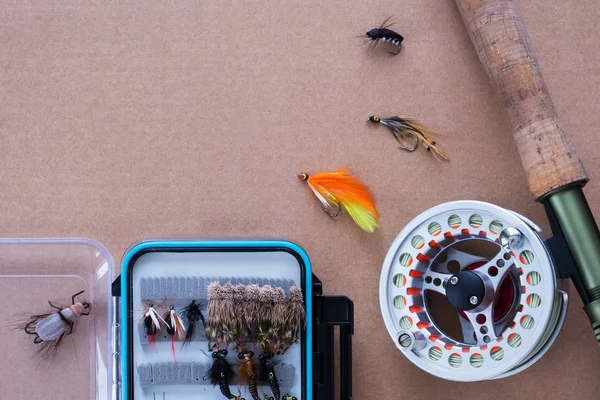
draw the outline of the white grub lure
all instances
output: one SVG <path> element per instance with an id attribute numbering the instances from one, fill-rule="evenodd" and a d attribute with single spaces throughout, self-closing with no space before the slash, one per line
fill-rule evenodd
<path id="1" fill-rule="evenodd" d="M 396 116 L 384 118 L 375 115 L 369 117 L 368 121 L 372 123 L 385 125 L 390 130 L 399 144 L 401 149 L 410 152 L 415 151 L 419 145 L 423 146 L 428 152 L 431 152 L 438 161 L 442 160 L 449 161 L 449 157 L 440 147 L 435 137 L 437 134 L 433 131 L 425 127 L 415 120 L 410 118 Z"/>
<path id="2" fill-rule="evenodd" d="M 404 40 L 403 36 L 392 30 L 388 29 L 393 23 L 390 23 L 391 15 L 377 28 L 372 29 L 366 33 L 366 37 L 371 41 L 369 48 L 373 49 L 376 47 L 380 40 L 384 42 L 388 42 L 397 48 L 397 52 L 387 52 L 392 55 L 397 55 L 400 53 L 403 40 Z"/>
<path id="3" fill-rule="evenodd" d="M 154 303 L 148 303 L 146 307 L 146 311 L 143 318 L 144 325 L 148 339 L 149 343 L 154 343 L 157 334 L 161 327 L 161 321 L 165 326 L 169 326 L 167 322 L 161 317 L 154 307 Z"/>
<path id="4" fill-rule="evenodd" d="M 29 320 L 20 326 L 27 334 L 35 336 L 33 342 L 40 345 L 37 351 L 40 358 L 45 359 L 50 359 L 56 352 L 64 337 L 73 333 L 75 323 L 80 316 L 90 314 L 90 304 L 87 302 L 75 302 L 75 298 L 85 292 L 81 291 L 72 296 L 72 305 L 68 307 L 60 307 L 48 302 L 51 307 L 59 310 L 53 313 L 36 315 L 31 316 Z"/>
<path id="5" fill-rule="evenodd" d="M 172 304 L 169 309 L 165 314 L 163 319 L 165 320 L 166 328 L 168 334 L 170 338 L 172 352 L 174 359 L 176 359 L 175 352 L 174 338 L 176 335 L 180 342 L 184 342 L 186 329 L 181 319 L 178 314 L 175 310 L 175 308 Z"/>

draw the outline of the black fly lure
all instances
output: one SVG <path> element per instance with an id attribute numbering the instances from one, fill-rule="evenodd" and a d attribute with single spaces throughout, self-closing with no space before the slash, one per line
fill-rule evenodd
<path id="1" fill-rule="evenodd" d="M 278 379 L 275 373 L 275 364 L 273 360 L 274 353 L 270 352 L 263 352 L 259 357 L 259 362 L 256 368 L 259 381 L 264 382 L 269 384 L 274 400 L 280 400 L 281 396 L 279 384 Z"/>
<path id="2" fill-rule="evenodd" d="M 401 50 L 401 46 L 404 39 L 403 36 L 392 30 L 388 28 L 393 24 L 389 22 L 392 17 L 388 17 L 381 25 L 380 27 L 372 29 L 366 33 L 366 37 L 371 41 L 369 48 L 375 48 L 380 40 L 384 42 L 389 42 L 393 45 L 397 47 L 397 52 L 389 52 L 389 54 L 394 55 L 398 55 Z"/>
<path id="3" fill-rule="evenodd" d="M 201 305 L 194 300 L 192 302 L 180 311 L 180 315 L 188 322 L 188 326 L 186 331 L 184 340 L 183 345 L 190 343 L 197 329 L 198 321 L 202 322 L 203 327 L 205 327 L 205 319 L 202 313 L 201 309 Z"/>
<path id="4" fill-rule="evenodd" d="M 231 364 L 225 359 L 228 353 L 226 349 L 221 349 L 212 353 L 212 357 L 214 361 L 210 368 L 208 373 L 210 382 L 213 385 L 218 385 L 221 392 L 227 399 L 232 399 L 241 398 L 238 396 L 234 396 L 230 390 L 229 383 L 235 375 Z"/>

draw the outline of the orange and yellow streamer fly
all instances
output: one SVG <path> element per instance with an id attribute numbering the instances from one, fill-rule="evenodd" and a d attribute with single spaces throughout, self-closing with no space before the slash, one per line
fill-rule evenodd
<path id="1" fill-rule="evenodd" d="M 334 171 L 327 173 L 320 173 L 310 176 L 304 172 L 299 174 L 300 179 L 307 182 L 310 188 L 323 206 L 323 210 L 331 217 L 335 218 L 340 214 L 342 209 L 346 210 L 357 225 L 367 232 L 373 232 L 379 225 L 379 215 L 376 208 L 372 193 L 366 185 L 361 182 L 359 178 L 353 175 L 350 169 L 346 168 L 339 168 Z"/>

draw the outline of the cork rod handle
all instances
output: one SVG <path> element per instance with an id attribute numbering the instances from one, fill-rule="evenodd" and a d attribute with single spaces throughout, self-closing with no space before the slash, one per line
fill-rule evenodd
<path id="1" fill-rule="evenodd" d="M 543 78 L 526 29 L 513 0 L 455 0 L 479 58 L 507 114 L 526 174 L 531 192 L 537 200 L 555 189 L 575 183 L 585 184 L 588 179 L 586 172 L 575 150 L 555 109 Z"/>

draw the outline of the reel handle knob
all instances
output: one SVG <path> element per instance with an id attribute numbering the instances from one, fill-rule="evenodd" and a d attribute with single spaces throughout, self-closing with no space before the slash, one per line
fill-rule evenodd
<path id="1" fill-rule="evenodd" d="M 398 334 L 397 341 L 396 341 L 399 348 L 404 351 L 417 351 L 422 349 L 426 346 L 427 342 L 425 337 L 420 331 L 413 332 L 406 330 L 401 330 Z"/>

